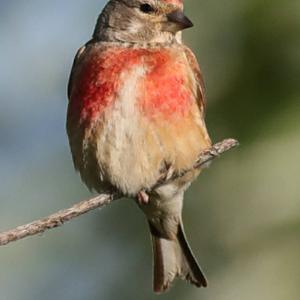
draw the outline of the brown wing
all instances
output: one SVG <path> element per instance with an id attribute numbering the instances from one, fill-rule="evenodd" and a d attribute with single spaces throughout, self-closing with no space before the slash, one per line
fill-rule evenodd
<path id="1" fill-rule="evenodd" d="M 196 78 L 197 84 L 197 92 L 198 96 L 197 99 L 200 110 L 204 117 L 205 114 L 206 104 L 205 90 L 205 86 L 202 74 L 196 57 L 192 51 L 191 49 L 186 46 L 184 46 L 184 50 L 189 63 Z"/>
<path id="2" fill-rule="evenodd" d="M 206 98 L 205 95 L 205 87 L 204 82 L 200 68 L 195 55 L 194 54 L 191 49 L 190 50 L 187 46 L 183 46 L 184 48 L 185 54 L 196 79 L 197 89 L 197 102 L 201 115 L 202 126 L 203 134 L 208 145 L 211 145 L 211 140 L 207 131 L 207 129 L 205 123 Z"/>
<path id="3" fill-rule="evenodd" d="M 67 90 L 67 94 L 69 99 L 70 99 L 72 89 L 73 77 L 75 73 L 76 66 L 80 58 L 85 51 L 88 43 L 87 44 L 81 47 L 77 52 L 73 62 L 72 68 L 69 79 Z"/>

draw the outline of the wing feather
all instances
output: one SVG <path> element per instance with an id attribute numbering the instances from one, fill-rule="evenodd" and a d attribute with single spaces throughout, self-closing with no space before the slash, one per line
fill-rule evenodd
<path id="1" fill-rule="evenodd" d="M 85 51 L 87 47 L 87 44 L 86 44 L 80 48 L 77 52 L 73 62 L 72 68 L 69 79 L 67 90 L 67 93 L 69 100 L 71 96 L 72 87 L 73 85 L 73 78 L 75 73 L 76 67 L 80 58 Z"/>
<path id="2" fill-rule="evenodd" d="M 184 47 L 185 54 L 196 79 L 197 85 L 197 102 L 201 112 L 203 116 L 205 115 L 206 105 L 205 86 L 204 81 L 199 64 L 198 65 L 197 59 L 195 55 L 192 51 L 191 49 L 186 46 L 182 46 Z"/>

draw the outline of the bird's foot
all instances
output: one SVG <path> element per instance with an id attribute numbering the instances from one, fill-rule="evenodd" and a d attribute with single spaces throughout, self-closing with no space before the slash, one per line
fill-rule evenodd
<path id="1" fill-rule="evenodd" d="M 137 195 L 137 201 L 140 206 L 149 204 L 149 195 L 144 191 L 140 191 Z"/>

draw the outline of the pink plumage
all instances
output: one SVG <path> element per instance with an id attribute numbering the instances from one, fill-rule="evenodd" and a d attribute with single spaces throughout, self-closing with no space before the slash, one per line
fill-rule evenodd
<path id="1" fill-rule="evenodd" d="M 161 114 L 165 119 L 180 114 L 186 114 L 191 105 L 193 98 L 192 92 L 189 88 L 187 80 L 188 76 L 185 64 L 186 62 L 176 56 L 176 52 L 171 49 L 158 50 L 110 48 L 100 52 L 95 49 L 89 51 L 77 72 L 71 92 L 70 115 L 77 118 L 82 121 L 92 121 L 98 119 L 106 108 L 113 104 L 116 100 L 118 91 L 122 82 L 121 75 L 127 72 L 132 68 L 140 67 L 145 70 L 145 75 L 138 80 L 139 90 L 137 97 L 139 109 L 146 115 L 150 117 Z"/>

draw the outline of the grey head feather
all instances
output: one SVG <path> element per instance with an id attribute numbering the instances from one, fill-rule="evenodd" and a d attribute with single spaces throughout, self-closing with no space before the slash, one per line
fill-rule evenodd
<path id="1" fill-rule="evenodd" d="M 179 8 L 172 4 L 157 0 L 110 0 L 104 8 L 98 19 L 93 36 L 93 39 L 97 41 L 134 43 L 166 43 L 181 42 L 181 37 L 180 28 L 175 26 L 169 22 L 167 15 L 178 9 Z M 153 10 L 148 12 L 143 11 L 143 5 L 149 5 Z"/>

